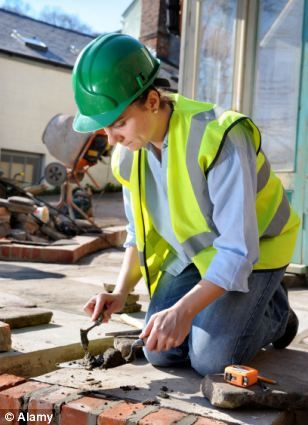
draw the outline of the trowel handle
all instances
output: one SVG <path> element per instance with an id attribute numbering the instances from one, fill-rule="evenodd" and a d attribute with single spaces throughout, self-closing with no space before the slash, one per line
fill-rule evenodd
<path id="1" fill-rule="evenodd" d="M 104 307 L 102 311 L 95 322 L 96 327 L 97 326 L 101 324 L 102 323 L 104 318 L 104 314 L 107 309 L 104 305 Z"/>
<path id="2" fill-rule="evenodd" d="M 103 314 L 100 314 L 98 318 L 95 322 L 95 326 L 97 326 L 101 324 L 103 320 L 103 316 L 104 318 Z"/>

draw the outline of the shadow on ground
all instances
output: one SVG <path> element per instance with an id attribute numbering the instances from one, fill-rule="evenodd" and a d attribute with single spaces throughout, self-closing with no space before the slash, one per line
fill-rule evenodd
<path id="1" fill-rule="evenodd" d="M 61 273 L 57 273 L 39 270 L 29 267 L 14 265 L 6 264 L 2 264 L 0 271 L 0 278 L 4 279 L 25 280 L 41 279 L 50 278 L 63 278 L 67 275 Z"/>

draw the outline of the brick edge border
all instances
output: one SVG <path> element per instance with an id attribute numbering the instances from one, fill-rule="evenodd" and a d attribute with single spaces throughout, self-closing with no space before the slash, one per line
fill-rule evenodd
<path id="1" fill-rule="evenodd" d="M 77 425 L 89 424 L 106 425 L 110 424 L 115 425 L 152 425 L 156 423 L 167 425 L 175 424 L 182 425 L 229 425 L 229 423 L 186 413 L 173 409 L 160 406 L 156 404 L 152 405 L 135 401 L 120 398 L 110 397 L 102 392 L 80 391 L 64 386 L 47 384 L 37 381 L 33 378 L 28 379 L 10 374 L 1 374 L 0 379 L 0 410 L 1 414 L 0 423 L 18 424 L 17 418 L 21 415 L 25 418 L 31 417 L 31 424 L 43 424 L 42 418 L 34 419 L 40 415 L 52 415 L 52 424 L 70 425 L 73 423 Z M 16 420 L 8 422 L 4 417 L 6 412 L 12 412 Z"/>

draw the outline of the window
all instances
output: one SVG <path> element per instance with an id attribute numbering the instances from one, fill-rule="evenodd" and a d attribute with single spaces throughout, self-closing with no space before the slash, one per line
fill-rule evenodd
<path id="1" fill-rule="evenodd" d="M 263 147 L 274 169 L 278 171 L 294 171 L 296 136 L 301 59 L 304 0 L 260 0 L 259 7 L 259 17 L 257 45 L 257 55 L 253 110 L 253 117 L 256 123 L 260 128 L 264 142 Z"/>
<path id="2" fill-rule="evenodd" d="M 41 176 L 43 158 L 43 154 L 38 154 L 26 152 L 9 150 L 5 149 L 1 149 L 0 164 L 0 168 L 3 173 L 3 176 L 9 178 L 13 179 L 15 178 L 20 181 L 26 182 L 28 184 L 35 184 L 39 183 Z"/>
<path id="3" fill-rule="evenodd" d="M 197 99 L 215 103 L 224 108 L 230 108 L 232 103 L 232 85 L 233 79 L 234 57 L 235 37 L 237 4 L 237 0 L 202 0 L 201 5 L 200 41 L 199 60 L 199 68 L 197 72 L 198 77 L 196 95 Z"/>
<path id="4" fill-rule="evenodd" d="M 237 110 L 250 116 L 261 130 L 262 136 L 262 146 L 276 172 L 291 173 L 295 171 L 297 128 L 301 71 L 303 23 L 305 0 L 192 0 L 185 3 L 186 24 L 182 47 L 180 82 L 180 92 L 189 97 L 215 103 L 222 107 Z"/>

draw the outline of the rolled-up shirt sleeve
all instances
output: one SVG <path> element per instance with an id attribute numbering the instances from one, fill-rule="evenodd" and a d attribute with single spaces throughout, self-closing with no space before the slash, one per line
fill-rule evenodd
<path id="1" fill-rule="evenodd" d="M 238 123 L 230 132 L 217 162 L 208 176 L 209 195 L 213 205 L 213 221 L 219 234 L 212 244 L 218 250 L 205 274 L 204 278 L 229 291 L 248 292 L 248 278 L 252 271 L 253 264 L 257 262 L 259 254 L 259 238 L 255 205 L 256 197 L 256 154 L 251 139 L 251 132 L 244 126 Z"/>
<path id="2" fill-rule="evenodd" d="M 125 248 L 136 245 L 136 240 L 135 229 L 132 210 L 130 195 L 130 191 L 127 188 L 123 187 L 123 197 L 125 214 L 128 221 L 128 223 L 126 227 L 127 235 L 126 239 L 123 245 Z"/>

